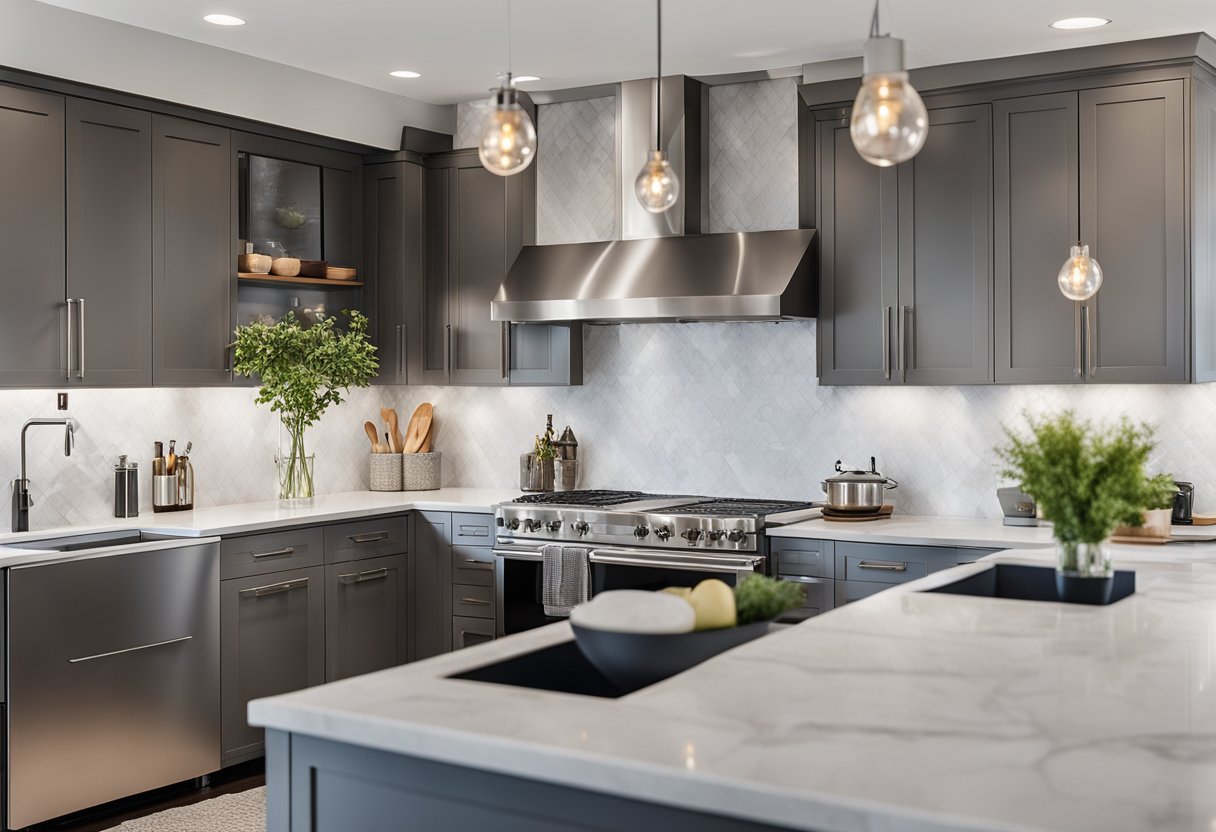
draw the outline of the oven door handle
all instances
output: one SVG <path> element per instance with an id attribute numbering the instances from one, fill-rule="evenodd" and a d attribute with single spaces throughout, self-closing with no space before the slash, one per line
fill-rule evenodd
<path id="1" fill-rule="evenodd" d="M 492 554 L 498 558 L 510 560 L 543 561 L 543 555 L 541 549 L 522 546 L 515 546 L 508 544 L 500 544 L 492 549 Z"/>
<path id="2" fill-rule="evenodd" d="M 674 555 L 664 552 L 657 553 L 641 552 L 623 549 L 596 549 L 591 551 L 588 559 L 593 563 L 611 565 L 674 569 L 689 571 L 712 572 L 736 574 L 755 571 L 765 561 L 761 556 L 703 556 L 691 554 L 682 554 Z"/>

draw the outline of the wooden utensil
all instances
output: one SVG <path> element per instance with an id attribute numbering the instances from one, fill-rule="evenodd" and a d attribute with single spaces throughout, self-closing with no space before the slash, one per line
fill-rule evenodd
<path id="1" fill-rule="evenodd" d="M 419 453 L 431 429 L 433 418 L 433 405 L 429 403 L 423 403 L 416 409 L 412 415 L 407 428 L 403 449 L 405 453 Z"/>
<path id="2" fill-rule="evenodd" d="M 391 408 L 381 408 L 380 414 L 382 420 L 386 423 L 389 430 L 390 440 L 390 451 L 393 453 L 401 453 L 404 446 L 404 438 L 400 432 L 398 415 L 395 409 Z"/>
<path id="3" fill-rule="evenodd" d="M 432 435 L 434 431 L 434 425 L 432 420 L 431 428 L 427 433 L 419 450 L 419 453 L 430 453 L 431 449 Z"/>
<path id="4" fill-rule="evenodd" d="M 364 424 L 365 432 L 370 440 L 372 448 L 372 453 L 382 453 L 379 441 L 377 429 L 373 422 L 367 420 Z"/>

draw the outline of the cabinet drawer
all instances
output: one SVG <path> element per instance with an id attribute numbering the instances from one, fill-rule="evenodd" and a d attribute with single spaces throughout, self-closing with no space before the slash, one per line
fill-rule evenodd
<path id="1" fill-rule="evenodd" d="M 453 649 L 457 650 L 493 640 L 495 636 L 495 624 L 493 619 L 475 618 L 464 616 L 455 616 L 452 620 L 452 641 Z"/>
<path id="2" fill-rule="evenodd" d="M 452 616 L 463 616 L 493 620 L 495 616 L 495 603 L 493 587 L 481 586 L 455 585 L 452 589 Z"/>
<path id="3" fill-rule="evenodd" d="M 451 550 L 451 570 L 453 583 L 474 586 L 493 586 L 495 571 L 494 557 L 492 549 L 484 547 L 462 546 L 453 546 Z"/>
<path id="4" fill-rule="evenodd" d="M 893 584 L 906 582 L 924 576 L 927 572 L 926 564 L 922 561 L 913 561 L 851 555 L 844 558 L 844 572 L 843 576 L 844 580 Z"/>
<path id="5" fill-rule="evenodd" d="M 452 518 L 452 543 L 477 546 L 492 546 L 494 539 L 494 519 L 492 515 L 484 514 L 473 514 L 453 513 Z"/>
<path id="6" fill-rule="evenodd" d="M 324 535 L 320 527 L 306 527 L 226 539 L 221 540 L 221 578 L 226 579 L 251 576 L 292 569 L 322 565 Z"/>
<path id="7" fill-rule="evenodd" d="M 371 519 L 339 524 L 325 527 L 325 562 L 332 563 L 404 553 L 407 552 L 408 518 L 404 516 Z"/>
<path id="8" fill-rule="evenodd" d="M 783 576 L 796 576 L 830 578 L 834 577 L 834 541 L 785 538 L 774 538 L 772 542 L 772 550 L 775 560 L 774 573 Z"/>
<path id="9" fill-rule="evenodd" d="M 845 543 L 836 544 L 836 577 L 840 579 L 889 583 L 903 583 L 923 576 L 927 573 L 954 566 L 958 563 L 976 559 L 980 550 L 964 550 L 952 547 L 943 547 Z"/>
<path id="10" fill-rule="evenodd" d="M 780 623 L 792 624 L 800 622 L 830 610 L 834 608 L 834 580 L 812 577 L 786 577 L 783 579 L 797 583 L 803 588 L 805 599 L 803 605 L 785 613 L 776 620 Z"/>
<path id="11" fill-rule="evenodd" d="M 836 580 L 834 584 L 834 607 L 839 607 L 851 602 L 864 598 L 890 588 L 890 584 L 862 581 L 850 581 Z"/>

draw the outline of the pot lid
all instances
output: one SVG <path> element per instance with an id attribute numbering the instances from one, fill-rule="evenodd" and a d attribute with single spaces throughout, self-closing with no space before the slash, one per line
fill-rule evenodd
<path id="1" fill-rule="evenodd" d="M 825 482 L 834 483 L 888 483 L 888 478 L 876 471 L 876 459 L 871 456 L 871 470 L 851 470 L 843 468 L 841 460 L 837 460 L 835 464 L 836 475 L 829 478 Z"/>

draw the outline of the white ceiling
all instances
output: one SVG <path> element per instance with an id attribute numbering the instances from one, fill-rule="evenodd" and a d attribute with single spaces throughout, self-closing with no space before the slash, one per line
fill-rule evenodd
<path id="1" fill-rule="evenodd" d="M 228 49 L 429 102 L 450 104 L 481 96 L 506 63 L 505 0 L 120 0 L 43 0 L 57 6 Z M 1216 32 L 1216 2 L 1209 0 L 884 0 L 884 28 L 906 39 L 910 66 L 922 66 L 1195 31 Z M 859 55 L 872 7 L 867 0 L 665 0 L 665 72 L 706 75 L 775 68 Z M 654 0 L 514 0 L 514 72 L 541 75 L 543 80 L 523 87 L 529 89 L 564 88 L 653 75 Z M 1096 30 L 1060 33 L 1047 27 L 1053 19 L 1079 15 L 1108 17 L 1114 23 Z M 246 18 L 246 27 L 219 27 L 201 21 L 203 15 L 216 11 Z M 422 78 L 406 80 L 388 77 L 395 68 L 422 72 Z"/>

